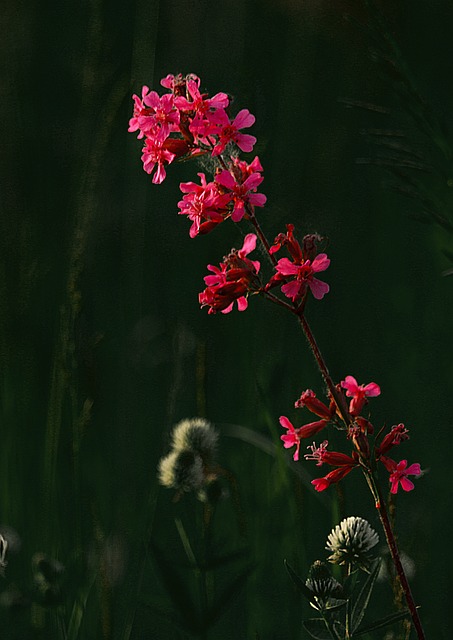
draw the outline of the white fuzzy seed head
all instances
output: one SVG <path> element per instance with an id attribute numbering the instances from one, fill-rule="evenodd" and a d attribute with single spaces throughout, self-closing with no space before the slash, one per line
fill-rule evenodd
<path id="1" fill-rule="evenodd" d="M 202 418 L 192 418 L 183 420 L 176 424 L 173 430 L 172 437 L 172 444 L 175 451 L 189 450 L 199 455 L 204 460 L 210 460 L 214 456 L 217 446 L 218 434 L 210 422 Z"/>
<path id="2" fill-rule="evenodd" d="M 200 456 L 191 451 L 186 449 L 182 450 L 174 450 L 169 454 L 160 460 L 158 467 L 158 477 L 160 484 L 168 488 L 173 488 L 182 491 L 186 491 L 197 490 L 201 488 L 205 479 L 204 475 L 203 462 Z"/>

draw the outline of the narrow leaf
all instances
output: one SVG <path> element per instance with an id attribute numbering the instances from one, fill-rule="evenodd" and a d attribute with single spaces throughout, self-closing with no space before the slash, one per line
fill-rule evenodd
<path id="1" fill-rule="evenodd" d="M 364 635 L 376 629 L 385 627 L 401 620 L 411 615 L 409 609 L 404 609 L 404 610 L 387 616 L 376 621 L 366 626 L 361 628 L 353 634 L 353 638 L 360 637 L 358 636 Z"/>
<path id="2" fill-rule="evenodd" d="M 303 621 L 302 625 L 309 635 L 317 640 L 338 640 L 329 630 L 326 625 L 323 619 L 317 618 L 314 618 Z"/>
<path id="3" fill-rule="evenodd" d="M 339 599 L 329 598 L 329 604 L 322 610 L 327 613 L 338 610 L 342 608 L 346 605 L 348 601 L 345 599 Z"/>
<path id="4" fill-rule="evenodd" d="M 372 565 L 370 572 L 359 594 L 352 611 L 351 622 L 351 629 L 353 634 L 357 628 L 358 628 L 362 620 L 369 602 L 371 594 L 374 584 L 379 572 L 381 562 L 379 557 L 377 558 Z"/>
<path id="5" fill-rule="evenodd" d="M 197 608 L 190 595 L 189 591 L 185 586 L 182 581 L 174 566 L 166 560 L 162 552 L 153 541 L 150 545 L 156 565 L 158 569 L 161 580 L 167 591 L 175 607 L 180 613 L 186 624 L 186 628 L 193 630 L 198 629 L 199 625 L 197 613 Z"/>
<path id="6" fill-rule="evenodd" d="M 234 580 L 226 588 L 215 600 L 207 612 L 204 620 L 203 621 L 205 630 L 207 629 L 218 619 L 219 619 L 228 608 L 235 597 L 239 595 L 241 590 L 245 584 L 253 568 L 249 566 Z"/>
<path id="7" fill-rule="evenodd" d="M 250 556 L 250 549 L 245 548 L 220 556 L 211 558 L 206 562 L 198 562 L 199 570 L 210 571 L 226 565 L 233 563 Z"/>
<path id="8" fill-rule="evenodd" d="M 182 522 L 179 518 L 175 518 L 175 523 L 182 543 L 184 548 L 185 552 L 190 564 L 194 567 L 198 568 L 198 563 L 194 553 L 191 546 L 190 541 L 187 535 Z"/>
<path id="9" fill-rule="evenodd" d="M 286 568 L 291 578 L 296 586 L 301 592 L 308 601 L 317 609 L 319 609 L 319 607 L 313 593 L 306 585 L 303 581 L 294 571 L 289 564 L 285 558 L 284 563 Z"/>

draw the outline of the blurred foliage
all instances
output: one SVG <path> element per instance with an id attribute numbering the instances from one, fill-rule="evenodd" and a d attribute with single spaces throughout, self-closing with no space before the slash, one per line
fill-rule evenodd
<path id="1" fill-rule="evenodd" d="M 1 8 L 2 127 L 0 245 L 0 396 L 2 435 L 0 454 L 0 528 L 11 540 L 0 596 L 1 638 L 183 639 L 189 631 L 174 624 L 180 612 L 168 584 L 174 571 L 200 611 L 212 612 L 205 638 L 300 639 L 304 607 L 285 570 L 284 558 L 303 576 L 323 548 L 330 526 L 344 515 L 364 515 L 379 530 L 370 497 L 356 476 L 346 480 L 339 496 L 332 491 L 321 500 L 307 484 L 314 468 L 295 474 L 279 443 L 278 415 L 288 412 L 304 387 L 322 392 L 322 383 L 295 322 L 259 300 L 244 314 L 208 318 L 196 302 L 208 261 L 214 263 L 241 239 L 234 225 L 191 241 L 185 221 L 177 217 L 178 182 L 193 178 L 195 166 L 176 165 L 163 185 L 155 187 L 140 166 L 140 143 L 126 130 L 134 93 L 171 72 L 196 72 L 208 92 L 225 91 L 235 96 L 234 109 L 247 108 L 256 115 L 257 152 L 263 164 L 268 204 L 260 217 L 271 238 L 289 221 L 305 232 L 317 231 L 330 238 L 329 297 L 307 311 L 334 378 L 352 374 L 360 381 L 377 380 L 383 392 L 374 412 L 375 423 L 406 422 L 413 435 L 403 454 L 429 470 L 413 494 L 398 496 L 396 517 L 402 548 L 418 567 L 412 584 L 428 636 L 448 640 L 452 613 L 443 606 L 452 584 L 451 560 L 444 558 L 435 576 L 431 570 L 434 552 L 443 548 L 451 525 L 449 475 L 451 456 L 451 279 L 439 276 L 450 264 L 442 254 L 446 238 L 437 226 L 423 226 L 401 214 L 402 198 L 380 187 L 386 168 L 365 171 L 354 159 L 371 156 L 358 132 L 378 129 L 387 152 L 395 137 L 382 135 L 389 114 L 345 109 L 344 100 L 386 106 L 401 121 L 410 153 L 398 146 L 397 153 L 422 164 L 437 144 L 431 131 L 420 144 L 415 124 L 395 95 L 395 82 L 376 73 L 369 32 L 357 29 L 356 23 L 367 25 L 375 38 L 377 27 L 364 3 L 309 0 L 232 0 L 218 4 L 207 0 L 43 2 L 5 0 Z M 168 449 L 168 431 L 177 420 L 201 414 L 216 423 L 221 433 L 219 462 L 234 477 L 238 495 L 217 505 L 212 537 L 219 554 L 232 560 L 208 572 L 209 607 L 200 606 L 200 567 L 189 566 L 181 531 L 199 560 L 203 553 L 203 507 L 191 495 L 173 504 L 171 492 L 157 487 L 156 463 Z M 402 2 L 381 2 L 391 36 L 436 119 L 449 121 L 453 97 L 448 78 L 453 51 L 449 28 L 453 11 L 447 0 Z M 404 175 L 428 187 L 451 221 L 447 186 L 429 178 L 427 184 L 405 166 Z M 38 579 L 31 563 L 38 553 L 62 569 L 56 584 Z M 217 617 L 211 607 L 223 597 L 230 603 Z M 393 605 L 390 585 L 378 611 Z"/>

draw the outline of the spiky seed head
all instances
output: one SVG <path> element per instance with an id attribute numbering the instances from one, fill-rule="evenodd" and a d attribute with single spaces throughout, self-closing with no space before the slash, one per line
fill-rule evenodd
<path id="1" fill-rule="evenodd" d="M 318 560 L 316 560 L 310 569 L 309 576 L 306 581 L 306 585 L 314 595 L 321 608 L 325 606 L 331 599 L 338 599 L 343 597 L 343 589 L 340 583 L 332 577 L 328 568 L 325 563 Z"/>

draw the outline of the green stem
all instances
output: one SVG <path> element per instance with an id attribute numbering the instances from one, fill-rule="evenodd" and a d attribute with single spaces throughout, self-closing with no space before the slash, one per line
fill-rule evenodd
<path id="1" fill-rule="evenodd" d="M 338 636 L 332 624 L 328 618 L 323 613 L 323 619 L 328 631 L 331 636 L 333 640 L 338 640 Z"/>

